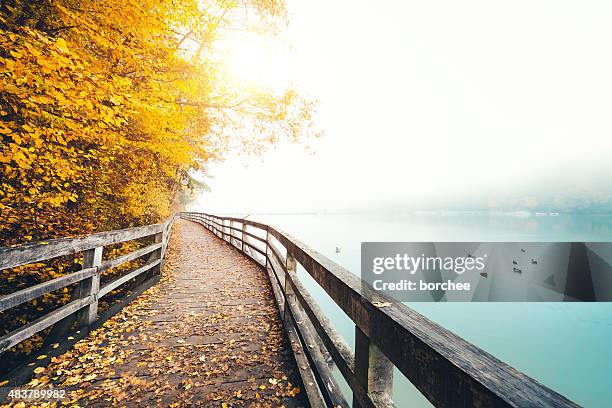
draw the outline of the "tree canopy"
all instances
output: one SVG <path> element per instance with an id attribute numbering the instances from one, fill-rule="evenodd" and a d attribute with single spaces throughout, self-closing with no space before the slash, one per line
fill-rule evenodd
<path id="1" fill-rule="evenodd" d="M 0 5 L 0 245 L 96 231 L 158 221 L 171 213 L 179 192 L 188 186 L 190 172 L 204 168 L 209 161 L 221 157 L 230 146 L 238 145 L 254 152 L 282 137 L 299 140 L 309 128 L 313 104 L 294 91 L 246 90 L 233 86 L 221 72 L 215 43 L 223 33 L 232 30 L 268 31 L 282 29 L 287 17 L 283 0 L 107 0 L 39 0 L 35 1 L 7 0 Z"/>

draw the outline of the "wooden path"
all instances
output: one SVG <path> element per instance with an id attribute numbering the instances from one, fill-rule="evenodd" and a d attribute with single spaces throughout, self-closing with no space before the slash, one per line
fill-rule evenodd
<path id="1" fill-rule="evenodd" d="M 350 407 L 347 397 L 352 397 L 354 407 L 393 407 L 393 377 L 398 371 L 418 389 L 434 406 L 447 408 L 464 407 L 541 407 L 574 408 L 578 405 L 385 294 L 375 291 L 369 284 L 305 244 L 270 225 L 248 219 L 182 211 L 157 224 L 9 247 L 0 247 L 0 271 L 74 254 L 82 256 L 82 269 L 0 297 L 0 313 L 74 284 L 72 301 L 0 337 L 0 354 L 67 318 L 76 319 L 79 329 L 98 328 L 87 334 L 78 332 L 47 353 L 58 357 L 40 355 L 29 365 L 35 377 L 27 384 L 17 378 L 0 379 L 0 393 L 12 387 L 68 390 L 61 406 L 214 407 L 244 406 L 263 407 Z M 300 280 L 298 264 L 355 324 L 354 345 L 350 346 Z M 107 321 L 99 314 L 98 300 L 135 278 L 146 282 L 126 301 L 151 284 L 155 284 L 126 306 L 121 301 L 102 313 L 121 311 Z M 109 282 L 99 282 L 104 272 L 139 258 L 143 264 Z M 103 257 L 114 244 L 138 240 L 145 246 L 111 259 Z M 352 393 L 340 388 L 335 374 L 341 374 Z M 24 408 L 24 402 L 13 399 L 9 404 Z M 290 340 L 293 354 L 285 337 Z"/>
<path id="2" fill-rule="evenodd" d="M 56 387 L 70 390 L 64 404 L 70 401 L 83 405 L 172 406 L 304 406 L 303 394 L 291 351 L 288 346 L 267 276 L 262 269 L 198 224 L 184 220 L 177 220 L 160 282 L 64 354 L 53 359 L 50 364 L 36 369 L 36 375 L 28 387 Z"/>

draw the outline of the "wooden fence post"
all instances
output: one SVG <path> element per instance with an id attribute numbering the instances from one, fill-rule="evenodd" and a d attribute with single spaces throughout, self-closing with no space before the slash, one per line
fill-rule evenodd
<path id="1" fill-rule="evenodd" d="M 152 252 L 147 261 L 147 263 L 158 260 L 160 260 L 163 254 L 163 245 L 162 247 Z M 164 235 L 164 231 L 161 232 L 154 235 L 154 244 L 163 243 Z M 156 266 L 152 268 L 150 273 L 151 277 L 157 275 L 161 275 L 161 263 Z"/>
<path id="2" fill-rule="evenodd" d="M 230 220 L 230 240 L 232 244 L 232 245 L 236 246 L 237 234 L 236 234 L 234 229 L 231 228 L 236 228 L 234 220 Z"/>
<path id="3" fill-rule="evenodd" d="M 287 276 L 290 273 L 296 273 L 297 267 L 297 263 L 295 257 L 289 252 L 287 252 L 286 261 L 286 271 L 284 285 L 284 291 L 285 301 L 283 309 L 283 318 L 286 320 L 290 318 L 290 316 L 288 313 L 289 306 L 289 302 L 293 302 L 293 299 L 295 296 L 292 285 L 291 285 Z"/>
<path id="4" fill-rule="evenodd" d="M 393 381 L 393 373 L 394 365 L 370 340 L 356 325 L 355 328 L 355 372 L 356 378 L 366 392 L 381 406 L 386 406 L 393 407 L 392 389 Z M 353 407 L 361 407 L 354 395 L 353 400 Z"/>
<path id="5" fill-rule="evenodd" d="M 266 233 L 265 250 L 265 255 L 266 253 L 265 260 L 266 264 L 265 265 L 266 271 L 268 268 L 269 264 L 268 260 L 269 238 L 269 232 L 267 227 L 266 229 Z"/>
<path id="6" fill-rule="evenodd" d="M 91 277 L 81 281 L 78 288 L 78 298 L 82 299 L 88 296 L 93 296 L 92 300 L 89 305 L 83 308 L 79 313 L 79 320 L 82 325 L 87 326 L 91 325 L 97 318 L 98 302 L 98 296 L 100 285 L 100 272 L 96 271 L 96 273 Z M 83 252 L 84 261 L 83 264 L 83 269 L 100 266 L 102 262 L 103 247 L 97 247 Z"/>
<path id="7" fill-rule="evenodd" d="M 163 268 L 165 261 L 165 257 L 167 249 L 169 242 L 169 237 L 172 225 L 173 225 L 174 219 L 174 218 L 169 221 L 169 222 L 167 226 L 165 225 L 163 229 L 162 237 L 162 241 L 163 245 L 162 247 L 161 254 L 162 260 L 160 264 L 160 271 L 164 269 Z"/>
<path id="8" fill-rule="evenodd" d="M 243 219 L 242 226 L 242 244 L 241 249 L 244 254 L 245 250 L 245 242 L 247 241 L 248 237 L 246 234 L 247 226 Z"/>

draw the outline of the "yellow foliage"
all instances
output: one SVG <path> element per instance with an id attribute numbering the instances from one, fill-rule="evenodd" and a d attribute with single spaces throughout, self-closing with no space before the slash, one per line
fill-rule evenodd
<path id="1" fill-rule="evenodd" d="M 281 0 L 236 2 L 217 0 L 211 2 L 156 0 L 130 1 L 63 0 L 39 3 L 12 0 L 0 6 L 0 245 L 22 241 L 25 234 L 36 240 L 158 221 L 170 213 L 180 190 L 187 185 L 189 173 L 218 157 L 229 144 L 223 130 L 234 131 L 239 123 L 255 119 L 263 136 L 253 134 L 252 140 L 239 142 L 245 146 L 270 143 L 272 128 L 292 132 L 292 122 L 282 115 L 297 99 L 282 95 L 249 95 L 248 112 L 235 100 L 246 96 L 229 89 L 215 68 L 218 64 L 208 56 L 219 30 L 251 24 L 236 18 L 247 8 L 256 15 L 261 27 L 283 18 L 284 6 Z"/>
<path id="2" fill-rule="evenodd" d="M 180 191 L 189 186 L 191 172 L 205 167 L 209 161 L 219 158 L 233 141 L 253 151 L 276 139 L 280 131 L 294 139 L 300 129 L 296 124 L 308 119 L 309 105 L 289 91 L 280 95 L 271 95 L 264 92 L 247 94 L 229 87 L 217 70 L 218 62 L 211 56 L 219 30 L 251 28 L 253 21 L 241 21 L 241 15 L 254 16 L 257 29 L 270 29 L 284 20 L 283 0 L 210 1 L 130 0 L 64 0 L 37 2 L 9 0 L 0 2 L 0 246 L 36 241 L 158 222 L 175 210 Z M 7 293 L 73 272 L 81 267 L 77 259 L 0 271 L 0 291 Z M 2 320 L 0 331 L 6 332 L 31 321 L 36 315 L 70 301 L 71 292 L 66 288 L 21 306 L 15 315 Z M 29 354 L 43 343 L 44 332 L 18 345 L 17 351 Z M 238 138 L 235 130 L 241 127 L 255 130 L 247 141 Z M 299 112 L 292 118 L 285 114 L 289 111 Z"/>

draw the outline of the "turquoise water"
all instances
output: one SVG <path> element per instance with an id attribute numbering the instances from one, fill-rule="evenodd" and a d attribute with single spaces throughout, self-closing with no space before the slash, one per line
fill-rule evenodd
<path id="1" fill-rule="evenodd" d="M 414 303 L 409 305 L 419 312 L 523 372 L 585 407 L 612 407 L 612 350 L 612 303 Z M 612 241 L 612 215 L 569 215 L 547 216 L 499 214 L 390 214 L 271 215 L 261 215 L 249 217 L 271 223 L 303 241 L 358 275 L 360 268 L 360 242 L 366 241 Z M 354 325 L 306 273 L 302 271 L 300 275 L 308 288 L 348 342 L 352 345 Z M 394 382 L 394 397 L 398 407 L 430 407 L 429 402 L 397 371 Z M 340 253 L 335 252 L 336 247 L 342 248 Z"/>

